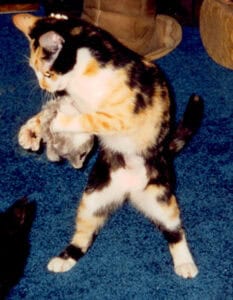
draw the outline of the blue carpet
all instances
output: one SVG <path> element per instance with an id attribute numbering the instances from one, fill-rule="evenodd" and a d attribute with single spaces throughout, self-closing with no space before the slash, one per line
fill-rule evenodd
<path id="1" fill-rule="evenodd" d="M 17 199 L 25 195 L 38 203 L 37 215 L 31 233 L 31 250 L 24 276 L 16 287 L 12 289 L 9 299 L 59 299 L 63 300 L 82 299 L 205 299 L 233 299 L 233 269 L 232 265 L 233 239 L 233 180 L 232 176 L 233 146 L 233 71 L 223 68 L 210 59 L 204 49 L 197 29 L 184 28 L 183 41 L 175 51 L 158 61 L 170 80 L 173 87 L 177 106 L 177 118 L 182 115 L 190 94 L 194 92 L 199 93 L 205 100 L 205 115 L 201 129 L 189 145 L 177 158 L 175 162 L 177 177 L 177 193 L 189 242 L 200 271 L 198 277 L 192 280 L 184 280 L 175 275 L 172 268 L 171 258 L 164 240 L 159 231 L 155 230 L 152 224 L 134 209 L 127 204 L 113 215 L 99 235 L 90 251 L 70 272 L 62 274 L 52 274 L 47 271 L 46 265 L 50 257 L 56 255 L 67 244 L 73 232 L 75 213 L 78 200 L 83 190 L 90 170 L 96 158 L 95 153 L 90 159 L 83 170 L 74 170 L 68 163 L 58 164 L 48 162 L 44 154 L 27 153 L 17 145 L 17 133 L 21 125 L 42 106 L 42 94 L 37 86 L 34 74 L 27 65 L 28 45 L 26 39 L 12 25 L 10 15 L 0 15 L 0 155 L 1 159 L 0 178 L 0 189 L 1 195 L 0 210 L 4 210 Z"/>

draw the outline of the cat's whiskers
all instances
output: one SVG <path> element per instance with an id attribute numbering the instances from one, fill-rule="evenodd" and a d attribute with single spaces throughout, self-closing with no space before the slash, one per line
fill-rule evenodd
<path id="1" fill-rule="evenodd" d="M 29 90 L 28 97 L 27 95 L 26 101 L 27 101 L 31 102 L 33 98 L 38 97 L 36 96 L 37 92 L 37 91 L 41 91 L 41 90 L 38 85 L 38 82 L 35 76 L 32 76 L 34 77 L 27 80 L 25 80 L 21 85 L 21 87 L 26 90 Z M 19 59 L 18 62 L 19 65 L 22 65 L 22 69 L 25 65 L 25 61 L 27 66 L 28 65 L 30 60 L 30 58 L 29 56 L 25 54 L 21 54 Z"/>
<path id="2" fill-rule="evenodd" d="M 50 95 L 52 100 L 56 100 L 57 98 L 56 94 L 55 93 L 51 93 Z"/>
<path id="3" fill-rule="evenodd" d="M 17 59 L 17 63 L 19 64 L 21 68 L 25 68 L 25 65 L 30 65 L 30 57 L 28 55 L 24 54 L 20 54 Z M 28 69 L 27 70 L 28 72 Z"/>
<path id="4" fill-rule="evenodd" d="M 32 93 L 34 93 L 37 88 L 39 90 L 38 84 L 36 80 L 36 78 L 32 78 L 34 79 L 29 79 L 24 81 L 19 84 L 21 84 L 21 88 L 24 90 L 28 90 L 29 92 L 29 94 L 26 100 L 27 100 L 31 97 Z"/>
<path id="5" fill-rule="evenodd" d="M 55 100 L 56 97 L 55 96 L 53 93 L 50 93 L 46 91 L 41 90 L 43 96 L 42 99 L 42 103 L 43 105 L 47 103 L 52 99 L 53 100 Z"/>
<path id="6" fill-rule="evenodd" d="M 30 102 L 32 101 L 35 102 L 38 97 L 38 92 L 39 90 L 41 94 L 41 91 L 39 87 L 38 86 L 36 79 L 32 79 L 26 82 L 25 83 L 25 87 L 26 85 L 30 86 L 30 91 L 26 100 Z"/>
<path id="7" fill-rule="evenodd" d="M 26 61 L 27 64 L 29 64 L 30 58 L 28 55 L 24 54 L 21 55 L 22 58 L 20 62 L 22 62 L 24 65 Z"/>

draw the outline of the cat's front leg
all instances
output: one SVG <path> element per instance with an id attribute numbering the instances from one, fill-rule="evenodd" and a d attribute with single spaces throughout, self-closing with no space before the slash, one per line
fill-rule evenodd
<path id="1" fill-rule="evenodd" d="M 135 126 L 134 127 L 135 121 L 130 114 L 126 111 L 122 110 L 116 113 L 107 111 L 101 111 L 84 114 L 67 114 L 62 112 L 58 112 L 56 116 L 52 121 L 50 126 L 51 132 L 72 132 L 79 133 L 102 134 L 112 134 L 118 132 L 129 132 L 130 130 L 134 130 Z"/>
<path id="2" fill-rule="evenodd" d="M 79 114 L 74 115 L 70 115 L 62 112 L 58 112 L 56 116 L 52 121 L 50 127 L 51 132 L 77 132 L 83 132 L 82 127 L 79 120 L 80 116 Z"/>
<path id="3" fill-rule="evenodd" d="M 20 129 L 18 135 L 18 141 L 21 147 L 27 150 L 38 151 L 40 147 L 40 143 L 42 138 L 41 133 L 41 122 L 40 118 L 41 114 L 39 113 L 33 117 L 28 120 Z"/>

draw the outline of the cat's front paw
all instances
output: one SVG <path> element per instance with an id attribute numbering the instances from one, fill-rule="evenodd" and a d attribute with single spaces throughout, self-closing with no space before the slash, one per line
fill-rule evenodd
<path id="1" fill-rule="evenodd" d="M 64 259 L 60 257 L 55 257 L 51 259 L 47 267 L 49 271 L 57 273 L 60 272 L 66 272 L 70 270 L 76 263 L 76 260 L 75 260 L 71 258 Z"/>
<path id="2" fill-rule="evenodd" d="M 195 278 L 198 273 L 198 269 L 196 265 L 194 263 L 190 262 L 191 263 L 186 263 L 176 266 L 175 269 L 176 274 L 186 279 L 189 278 Z"/>
<path id="3" fill-rule="evenodd" d="M 21 127 L 19 132 L 18 135 L 18 139 L 19 145 L 23 148 L 27 150 L 38 151 L 40 147 L 41 137 L 41 131 L 40 126 L 36 121 L 32 119 L 33 120 L 29 120 L 26 124 Z"/>

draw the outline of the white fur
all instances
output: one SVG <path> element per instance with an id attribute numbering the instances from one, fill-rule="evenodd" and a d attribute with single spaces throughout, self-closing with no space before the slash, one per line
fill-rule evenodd
<path id="1" fill-rule="evenodd" d="M 123 134 L 117 134 L 113 135 L 102 135 L 101 138 L 101 144 L 106 147 L 107 147 L 113 151 L 115 151 L 123 153 L 130 155 L 134 155 L 135 154 L 137 150 L 136 146 L 137 146 L 127 134 L 123 135 Z"/>
<path id="2" fill-rule="evenodd" d="M 76 263 L 76 261 L 75 260 L 71 258 L 65 259 L 58 257 L 54 257 L 54 258 L 50 260 L 47 267 L 49 271 L 56 272 L 65 272 L 70 270 Z"/>
<path id="3" fill-rule="evenodd" d="M 88 207 L 88 213 L 92 214 L 110 204 L 114 203 L 120 205 L 125 198 L 125 197 L 131 190 L 138 191 L 144 189 L 147 183 L 146 169 L 145 169 L 142 158 L 137 156 L 134 156 L 126 158 L 126 168 L 121 168 L 111 173 L 111 182 L 108 186 L 103 189 L 99 191 L 95 191 L 95 193 L 89 194 L 87 198 L 85 203 Z"/>
<path id="4" fill-rule="evenodd" d="M 198 274 L 198 270 L 196 265 L 195 264 L 191 254 L 189 250 L 185 236 L 184 236 L 182 240 L 178 243 L 174 244 L 174 245 L 169 247 L 173 259 L 174 267 L 176 274 L 184 278 L 193 278 Z"/>
<path id="5" fill-rule="evenodd" d="M 90 52 L 87 48 L 81 48 L 77 53 L 77 63 L 73 69 L 71 78 L 68 83 L 67 88 L 68 92 L 76 102 L 81 112 L 85 113 L 86 112 L 90 113 L 96 111 L 99 106 L 100 102 L 106 97 L 109 90 L 109 85 L 113 86 L 112 85 L 115 80 L 117 75 L 115 70 L 111 67 L 100 68 L 98 72 L 98 76 L 93 76 L 93 77 L 85 75 L 85 71 L 88 64 L 93 58 Z"/>

